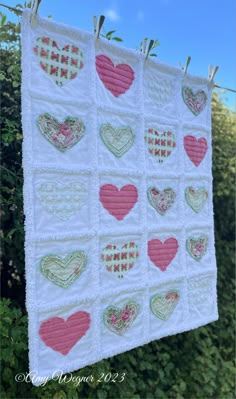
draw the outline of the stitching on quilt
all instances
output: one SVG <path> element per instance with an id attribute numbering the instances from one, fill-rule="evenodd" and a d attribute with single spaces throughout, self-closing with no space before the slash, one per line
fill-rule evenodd
<path id="1" fill-rule="evenodd" d="M 184 86 L 182 88 L 182 97 L 184 101 L 187 106 L 195 116 L 197 116 L 202 112 L 205 107 L 207 103 L 207 95 L 203 90 L 199 90 L 194 93 L 192 89 L 190 87 Z"/>
<path id="2" fill-rule="evenodd" d="M 171 131 L 166 131 L 161 134 L 157 130 L 153 128 L 149 128 L 145 133 L 145 140 L 148 148 L 148 152 L 160 163 L 163 163 L 167 158 L 171 156 L 172 153 L 176 146 L 176 139 L 174 133 L 170 132 Z"/>
<path id="3" fill-rule="evenodd" d="M 153 295 L 150 299 L 150 307 L 153 314 L 160 319 L 164 321 L 168 320 L 171 315 L 175 309 L 178 303 L 180 296 L 179 291 L 177 290 L 171 290 L 164 294 L 157 294 Z"/>
<path id="4" fill-rule="evenodd" d="M 151 205 L 160 215 L 164 216 L 168 210 L 172 207 L 175 201 L 176 195 L 176 194 L 173 189 L 168 187 L 161 191 L 158 188 L 154 187 L 150 187 L 147 191 L 147 197 Z"/>
<path id="5" fill-rule="evenodd" d="M 40 262 L 40 269 L 43 275 L 49 280 L 55 284 L 63 288 L 68 288 L 81 274 L 86 268 L 88 259 L 84 251 L 76 251 L 63 258 L 63 257 L 56 255 L 48 255 L 43 257 Z"/>
<path id="6" fill-rule="evenodd" d="M 203 234 L 199 236 L 195 236 L 189 237 L 186 241 L 186 248 L 189 254 L 194 260 L 199 261 L 200 261 L 205 254 L 206 254 L 208 247 L 208 236 L 204 234 Z"/>
<path id="7" fill-rule="evenodd" d="M 46 181 L 41 183 L 37 187 L 37 195 L 39 199 L 45 210 L 54 216 L 64 221 L 74 216 L 85 204 L 88 196 L 88 192 L 84 184 L 77 181 L 73 181 L 66 183 L 61 183 L 54 181 Z"/>
<path id="8" fill-rule="evenodd" d="M 118 97 L 123 94 L 129 89 L 133 82 L 134 78 L 134 72 L 132 68 L 127 64 L 122 64 L 114 65 L 113 61 L 107 56 L 103 55 L 97 55 L 96 58 L 96 68 L 98 75 L 100 79 L 104 85 L 113 95 L 113 96 Z"/>
<path id="9" fill-rule="evenodd" d="M 53 79 L 58 86 L 62 86 L 65 82 L 70 80 L 76 78 L 79 70 L 83 68 L 83 54 L 79 47 L 72 45 L 67 45 L 62 48 L 62 50 L 59 49 L 56 41 L 48 37 L 38 37 L 36 40 L 36 44 L 33 50 L 35 54 L 39 59 L 41 68 Z"/>
<path id="10" fill-rule="evenodd" d="M 78 142 L 84 135 L 85 130 L 85 126 L 83 122 L 80 118 L 70 116 L 66 117 L 62 123 L 58 122 L 57 119 L 48 113 L 43 113 L 37 118 L 36 122 L 39 129 L 43 136 L 52 144 L 59 150 L 62 152 L 66 151 L 78 143 Z"/>
<path id="11" fill-rule="evenodd" d="M 103 321 L 106 327 L 111 331 L 119 335 L 124 335 L 128 328 L 130 328 L 137 316 L 140 308 L 139 304 L 134 301 L 130 301 L 125 304 L 123 308 L 120 308 L 116 306 L 112 305 L 108 306 L 103 313 Z"/>
<path id="12" fill-rule="evenodd" d="M 100 135 L 103 141 L 103 142 L 106 146 L 115 156 L 119 158 L 123 156 L 132 146 L 134 142 L 135 137 L 133 132 L 131 128 L 128 126 L 114 128 L 110 123 L 107 124 L 103 124 L 100 128 Z"/>
<path id="13" fill-rule="evenodd" d="M 203 208 L 208 198 L 208 192 L 204 187 L 200 187 L 196 189 L 194 187 L 190 186 L 185 188 L 185 198 L 187 203 L 192 209 L 195 213 L 200 213 Z"/>
<path id="14" fill-rule="evenodd" d="M 139 256 L 138 245 L 132 241 L 125 244 L 120 248 L 116 245 L 110 244 L 103 248 L 101 256 L 101 259 L 106 267 L 106 270 L 119 278 L 123 278 L 125 273 L 132 269 L 136 260 L 137 260 Z"/>

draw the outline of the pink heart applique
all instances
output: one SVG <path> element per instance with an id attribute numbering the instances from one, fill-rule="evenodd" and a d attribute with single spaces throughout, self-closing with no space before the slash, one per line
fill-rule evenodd
<path id="1" fill-rule="evenodd" d="M 129 185 L 123 186 L 120 190 L 115 186 L 111 184 L 107 184 L 100 187 L 100 200 L 104 208 L 113 216 L 118 220 L 122 220 L 130 211 L 136 203 L 138 198 L 138 192 L 135 186 Z"/>
<path id="2" fill-rule="evenodd" d="M 70 316 L 65 320 L 59 317 L 53 317 L 41 323 L 39 331 L 39 335 L 46 345 L 58 352 L 66 356 L 68 353 L 77 342 L 79 340 L 85 335 L 90 326 L 90 316 L 88 312 L 82 311 L 78 311 Z"/>
<path id="3" fill-rule="evenodd" d="M 134 71 L 130 66 L 126 64 L 122 64 L 114 65 L 111 59 L 104 55 L 97 55 L 96 58 L 96 69 L 99 76 L 105 87 L 116 97 L 120 96 L 120 95 L 125 93 L 130 87 L 134 79 Z"/>
<path id="4" fill-rule="evenodd" d="M 203 137 L 202 136 L 199 140 L 193 136 L 189 135 L 184 137 L 184 147 L 187 154 L 190 159 L 196 167 L 199 165 L 205 156 L 208 147 L 207 140 Z"/>
<path id="5" fill-rule="evenodd" d="M 150 259 L 161 271 L 165 271 L 168 266 L 174 258 L 178 250 L 178 241 L 174 238 L 169 238 L 163 242 L 158 239 L 153 239 L 148 242 L 148 255 Z"/>

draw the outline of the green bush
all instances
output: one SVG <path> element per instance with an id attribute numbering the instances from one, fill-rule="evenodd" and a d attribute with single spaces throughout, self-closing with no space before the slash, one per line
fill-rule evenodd
<path id="1" fill-rule="evenodd" d="M 2 95 L 1 114 L 2 138 L 2 219 L 2 279 L 5 283 L 2 288 L 3 298 L 0 305 L 1 324 L 2 398 L 10 399 L 21 398 L 52 398 L 56 399 L 77 398 L 152 398 L 165 399 L 170 398 L 203 399 L 207 398 L 228 399 L 235 397 L 234 375 L 235 371 L 234 358 L 234 265 L 234 188 L 235 158 L 234 143 L 236 130 L 235 125 L 236 118 L 234 113 L 225 106 L 217 95 L 213 95 L 212 104 L 214 198 L 216 247 L 218 270 L 219 321 L 193 331 L 162 339 L 83 369 L 74 373 L 72 377 L 83 377 L 93 375 L 94 381 L 80 384 L 76 387 L 74 383 L 60 384 L 54 380 L 36 389 L 31 383 L 15 382 L 15 374 L 28 371 L 27 334 L 27 318 L 25 308 L 24 251 L 24 232 L 23 225 L 21 147 L 22 136 L 20 116 L 20 71 L 19 26 L 9 22 L 2 16 L 0 37 L 3 44 L 0 50 L 2 67 L 0 77 Z M 109 373 L 127 373 L 123 383 L 106 383 L 98 381 L 100 374 Z"/>

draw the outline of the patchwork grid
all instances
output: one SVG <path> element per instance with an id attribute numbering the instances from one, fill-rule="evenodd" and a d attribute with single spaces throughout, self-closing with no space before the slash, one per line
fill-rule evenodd
<path id="1" fill-rule="evenodd" d="M 162 337 L 199 327 L 218 318 L 216 298 L 216 272 L 214 242 L 212 198 L 210 100 L 212 88 L 207 80 L 192 76 L 184 77 L 181 70 L 145 59 L 141 53 L 120 48 L 102 39 L 95 40 L 92 34 L 38 18 L 35 29 L 29 25 L 29 13 L 25 10 L 22 25 L 22 58 L 23 80 L 22 89 L 23 105 L 22 116 L 24 135 L 23 158 L 24 176 L 24 203 L 26 219 L 26 244 L 27 307 L 29 315 L 29 330 L 30 368 L 40 376 L 52 377 L 55 370 L 72 371 Z M 53 38 L 60 48 L 75 46 L 83 57 L 83 66 L 76 77 L 59 85 L 40 66 L 40 62 L 33 49 L 39 37 Z M 66 118 L 77 118 L 85 127 L 82 139 L 74 142 L 72 147 L 61 151 L 42 135 L 37 125 L 38 117 L 47 113 L 51 115 L 55 124 L 64 125 Z M 76 269 L 77 278 L 63 274 L 63 266 L 75 270 L 69 256 L 77 253 L 86 255 L 86 265 Z M 162 88 L 164 95 L 158 97 L 156 114 L 149 110 L 155 109 L 156 95 L 152 95 L 150 81 L 145 82 L 149 69 L 158 78 L 153 80 L 153 90 L 161 88 L 161 76 L 167 88 Z M 53 256 L 57 257 L 58 270 L 49 278 L 39 269 L 43 258 L 49 266 Z M 134 262 L 129 256 L 125 269 L 119 262 L 125 247 L 135 244 Z M 111 76 L 117 77 L 117 64 L 123 75 L 122 90 L 111 84 Z M 191 106 L 187 107 L 181 94 L 183 85 L 191 88 Z M 104 262 L 102 255 L 107 248 L 115 252 L 116 258 Z M 120 150 L 116 140 L 119 130 L 124 132 L 124 141 Z M 109 126 L 110 136 L 101 137 L 102 126 Z M 104 78 L 103 65 L 112 67 L 112 73 Z M 190 204 L 185 200 L 185 192 L 193 187 Z M 194 97 L 202 100 L 198 108 L 194 107 Z M 154 190 L 160 193 L 159 199 L 150 196 Z M 115 275 L 115 267 L 122 272 L 122 279 Z M 194 150 L 189 145 L 189 141 L 197 143 Z M 55 285 L 52 280 L 66 281 Z M 45 196 L 45 188 L 49 186 L 49 194 Z M 199 195 L 204 192 L 205 204 Z M 65 338 L 71 329 L 70 340 Z M 74 199 L 78 195 L 77 207 Z M 124 83 L 128 73 L 128 82 Z M 165 198 L 166 189 L 169 197 Z"/>

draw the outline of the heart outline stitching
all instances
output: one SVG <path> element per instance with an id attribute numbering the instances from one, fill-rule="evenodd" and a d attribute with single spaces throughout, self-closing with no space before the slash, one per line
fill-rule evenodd
<path id="1" fill-rule="evenodd" d="M 192 186 L 188 186 L 185 190 L 185 198 L 187 203 L 195 213 L 199 213 L 204 207 L 208 198 L 208 194 L 207 190 L 203 187 L 199 187 L 198 189 L 194 189 Z M 202 194 L 206 197 L 205 198 L 203 197 L 198 199 L 197 197 L 195 200 L 194 196 L 195 194 L 198 196 Z"/>
<path id="2" fill-rule="evenodd" d="M 153 295 L 150 299 L 150 307 L 153 314 L 158 318 L 164 321 L 168 320 L 168 319 L 171 315 L 175 309 L 179 301 L 180 296 L 178 290 L 171 290 L 164 294 L 157 294 Z"/>
<path id="3" fill-rule="evenodd" d="M 118 158 L 122 157 L 125 153 L 129 151 L 133 144 L 135 139 L 135 136 L 132 130 L 129 126 L 119 127 L 120 128 L 115 128 L 109 123 L 107 124 L 103 124 L 100 128 L 100 135 L 104 144 L 109 150 L 111 152 Z M 116 131 L 118 136 L 122 136 L 127 140 L 123 140 L 123 144 L 120 148 L 116 148 L 119 143 L 113 133 L 116 135 Z M 109 134 L 114 137 L 110 138 L 109 139 Z"/>

